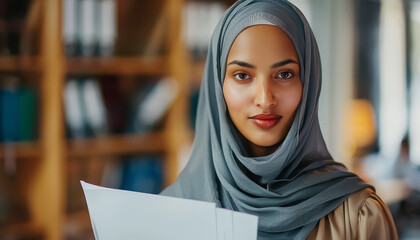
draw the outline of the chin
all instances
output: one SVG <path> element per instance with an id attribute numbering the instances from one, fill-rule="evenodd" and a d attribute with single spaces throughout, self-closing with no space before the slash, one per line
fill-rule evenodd
<path id="1" fill-rule="evenodd" d="M 253 139 L 251 142 L 256 145 L 262 147 L 272 147 L 280 143 L 281 141 L 281 139 L 271 139 L 264 138 L 260 139 Z"/>

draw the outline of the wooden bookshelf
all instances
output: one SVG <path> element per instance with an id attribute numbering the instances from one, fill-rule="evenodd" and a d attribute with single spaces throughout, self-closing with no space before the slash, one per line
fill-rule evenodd
<path id="1" fill-rule="evenodd" d="M 37 142 L 11 142 L 9 143 L 4 143 L 0 144 L 0 159 L 4 159 L 6 154 L 7 154 L 7 151 L 11 151 L 13 155 L 13 157 L 18 158 L 38 158 L 40 155 L 39 147 L 39 143 Z"/>
<path id="2" fill-rule="evenodd" d="M 85 139 L 69 140 L 67 144 L 67 156 L 72 158 L 77 157 L 89 157 L 124 154 L 131 154 L 149 152 L 164 152 L 166 148 L 165 140 L 163 133 L 159 132 L 160 133 L 131 134 L 127 135 L 107 136 L 95 138 Z"/>
<path id="3" fill-rule="evenodd" d="M 66 211 L 67 190 L 69 185 L 66 166 L 70 160 L 78 159 L 83 164 L 85 159 L 100 159 L 104 157 L 132 154 L 157 153 L 163 157 L 164 181 L 166 186 L 174 181 L 178 173 L 178 163 L 179 151 L 190 139 L 188 131 L 188 65 L 186 59 L 187 54 L 180 35 L 184 0 L 165 0 L 148 3 L 155 8 L 164 10 L 152 12 L 145 10 L 162 24 L 150 24 L 152 29 L 167 32 L 161 40 L 166 55 L 117 57 L 66 57 L 64 53 L 63 30 L 63 0 L 33 0 L 30 6 L 31 17 L 28 17 L 28 24 L 35 26 L 30 30 L 40 36 L 39 41 L 33 41 L 39 51 L 39 56 L 14 56 L 0 57 L 0 72 L 24 72 L 35 73 L 38 80 L 36 88 L 39 92 L 39 140 L 32 142 L 0 143 L 0 159 L 11 153 L 16 159 L 25 158 L 31 161 L 22 161 L 32 174 L 20 175 L 19 182 L 25 183 L 24 194 L 31 222 L 18 226 L 6 226 L 1 232 L 19 233 L 24 237 L 33 235 L 32 239 L 65 240 L 70 221 L 70 233 L 72 223 L 81 221 L 84 228 L 91 232 L 87 212 L 68 215 Z M 63 93 L 66 78 L 72 75 L 116 75 L 118 80 L 120 76 L 130 76 L 124 79 L 135 79 L 131 76 L 169 77 L 176 82 L 179 90 L 166 115 L 161 131 L 152 133 L 111 135 L 102 137 L 68 140 L 65 136 L 65 127 Z M 136 0 L 131 0 L 133 5 L 144 7 Z M 123 4 L 131 6 L 128 0 Z M 150 36 L 143 36 L 147 41 Z"/>
<path id="4" fill-rule="evenodd" d="M 30 56 L 3 56 L 1 57 L 0 58 L 0 71 L 10 72 L 11 71 L 21 71 L 40 72 L 41 70 L 41 64 L 40 57 Z"/>
<path id="5" fill-rule="evenodd" d="M 103 74 L 126 75 L 167 75 L 168 71 L 167 67 L 168 63 L 168 59 L 165 57 L 158 56 L 156 57 L 108 57 L 104 58 L 98 57 L 70 57 L 66 59 L 66 70 L 68 74 Z"/>

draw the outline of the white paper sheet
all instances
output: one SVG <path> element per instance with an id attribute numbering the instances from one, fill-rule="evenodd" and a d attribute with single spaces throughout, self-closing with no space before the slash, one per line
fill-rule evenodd
<path id="1" fill-rule="evenodd" d="M 218 240 L 232 240 L 234 239 L 233 232 L 233 212 L 230 210 L 219 208 L 216 209 L 217 224 L 217 228 Z"/>
<path id="2" fill-rule="evenodd" d="M 239 212 L 233 212 L 233 230 L 234 240 L 242 240 L 247 239 L 245 240 L 257 239 L 257 233 L 258 217 L 253 215 L 248 214 Z"/>
<path id="3" fill-rule="evenodd" d="M 82 186 L 84 191 L 96 240 L 110 240 L 121 239 L 128 240 L 133 239 L 162 240 L 173 239 L 194 240 L 198 239 L 209 240 L 231 239 L 252 240 L 256 240 L 257 224 L 258 218 L 252 215 L 235 212 L 229 210 L 217 208 L 213 203 L 135 192 L 105 188 L 86 183 L 81 181 Z"/>

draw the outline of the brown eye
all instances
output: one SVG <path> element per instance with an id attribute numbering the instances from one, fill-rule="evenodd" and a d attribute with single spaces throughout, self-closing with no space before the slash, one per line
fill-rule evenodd
<path id="1" fill-rule="evenodd" d="M 282 72 L 277 75 L 276 78 L 288 79 L 292 77 L 293 77 L 293 73 L 289 72 L 285 71 L 287 72 Z"/>
<path id="2" fill-rule="evenodd" d="M 250 79 L 250 76 L 248 74 L 242 73 L 238 73 L 233 76 L 238 80 L 242 81 L 243 80 Z"/>

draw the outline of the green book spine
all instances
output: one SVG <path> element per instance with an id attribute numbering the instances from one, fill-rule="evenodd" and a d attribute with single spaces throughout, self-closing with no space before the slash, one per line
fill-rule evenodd
<path id="1" fill-rule="evenodd" d="M 19 141 L 32 141 L 36 139 L 37 119 L 37 107 L 38 103 L 35 89 L 30 88 L 26 88 L 21 90 L 20 95 L 20 112 Z"/>

